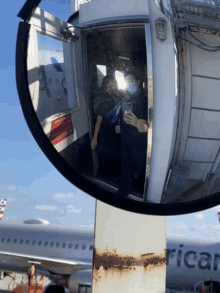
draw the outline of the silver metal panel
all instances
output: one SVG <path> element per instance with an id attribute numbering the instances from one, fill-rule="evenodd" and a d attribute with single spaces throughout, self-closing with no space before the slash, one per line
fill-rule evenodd
<path id="1" fill-rule="evenodd" d="M 212 166 L 212 163 L 207 164 L 205 163 L 191 163 L 191 166 L 189 175 L 189 179 L 199 180 L 203 180 L 206 174 L 206 173 L 210 171 Z"/>
<path id="2" fill-rule="evenodd" d="M 152 49 L 151 32 L 150 23 L 145 24 L 146 47 L 147 45 L 147 64 L 148 84 L 148 104 L 150 105 L 150 109 L 148 106 L 148 125 L 149 123 L 148 132 L 148 143 L 147 150 L 146 171 L 146 175 L 144 191 L 144 201 L 148 200 L 147 199 L 148 186 L 149 182 L 151 166 L 152 149 L 153 137 L 153 113 L 154 109 L 153 96 L 153 76 L 152 55 Z"/>
<path id="3" fill-rule="evenodd" d="M 191 46 L 192 54 L 192 73 L 216 78 L 220 78 L 220 53 L 219 51 L 215 52 L 211 52 L 203 50 L 195 46 Z M 191 33 L 197 38 L 203 42 L 212 46 L 220 45 L 220 41 L 219 36 L 213 36 L 209 34 L 205 34 L 193 33 L 195 32 Z M 198 43 L 191 37 L 190 36 L 190 40 L 196 43 Z"/>
<path id="4" fill-rule="evenodd" d="M 199 110 L 192 109 L 191 116 L 190 127 L 189 132 L 189 136 L 192 136 L 204 138 L 220 138 L 220 116 L 218 112 L 207 111 Z"/>
<path id="5" fill-rule="evenodd" d="M 212 80 L 205 78 L 201 78 L 193 76 L 192 81 L 192 90 L 193 88 L 192 95 L 193 95 L 192 104 L 193 107 L 199 107 L 216 110 L 220 110 L 220 101 L 219 97 L 220 89 L 220 80 Z"/>
<path id="6" fill-rule="evenodd" d="M 217 153 L 218 149 L 220 145 L 220 141 L 203 140 L 195 139 L 188 139 L 185 153 L 184 160 L 199 161 L 209 162 L 213 162 Z"/>

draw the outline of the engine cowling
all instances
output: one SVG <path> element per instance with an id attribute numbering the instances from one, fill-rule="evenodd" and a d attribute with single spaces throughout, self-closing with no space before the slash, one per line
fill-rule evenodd
<path id="1" fill-rule="evenodd" d="M 80 284 L 83 285 L 87 285 L 91 286 L 92 284 L 92 269 L 88 269 L 84 270 L 78 270 L 74 272 L 73 273 L 69 278 L 68 281 L 68 286 L 70 290 L 71 293 L 73 293 L 78 292 L 78 288 Z"/>

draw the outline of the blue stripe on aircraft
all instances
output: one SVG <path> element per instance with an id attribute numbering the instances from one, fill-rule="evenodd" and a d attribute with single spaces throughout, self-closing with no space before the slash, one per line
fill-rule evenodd
<path id="1" fill-rule="evenodd" d="M 54 67 L 57 71 L 63 72 L 63 71 L 59 63 L 55 57 L 51 57 L 51 60 Z"/>

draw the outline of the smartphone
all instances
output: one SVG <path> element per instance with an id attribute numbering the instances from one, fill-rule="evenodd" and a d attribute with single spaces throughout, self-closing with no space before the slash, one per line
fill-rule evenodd
<path id="1" fill-rule="evenodd" d="M 124 102 L 122 105 L 123 114 L 123 118 L 124 118 L 126 113 L 131 112 L 132 112 L 132 102 Z"/>

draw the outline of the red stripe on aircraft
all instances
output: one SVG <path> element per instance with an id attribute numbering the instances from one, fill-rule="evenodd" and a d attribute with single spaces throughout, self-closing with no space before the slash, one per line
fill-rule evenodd
<path id="1" fill-rule="evenodd" d="M 54 145 L 55 145 L 63 140 L 72 134 L 73 134 L 73 126 L 71 117 L 71 113 L 67 115 L 56 119 L 51 123 L 51 130 L 49 138 L 50 142 Z"/>

